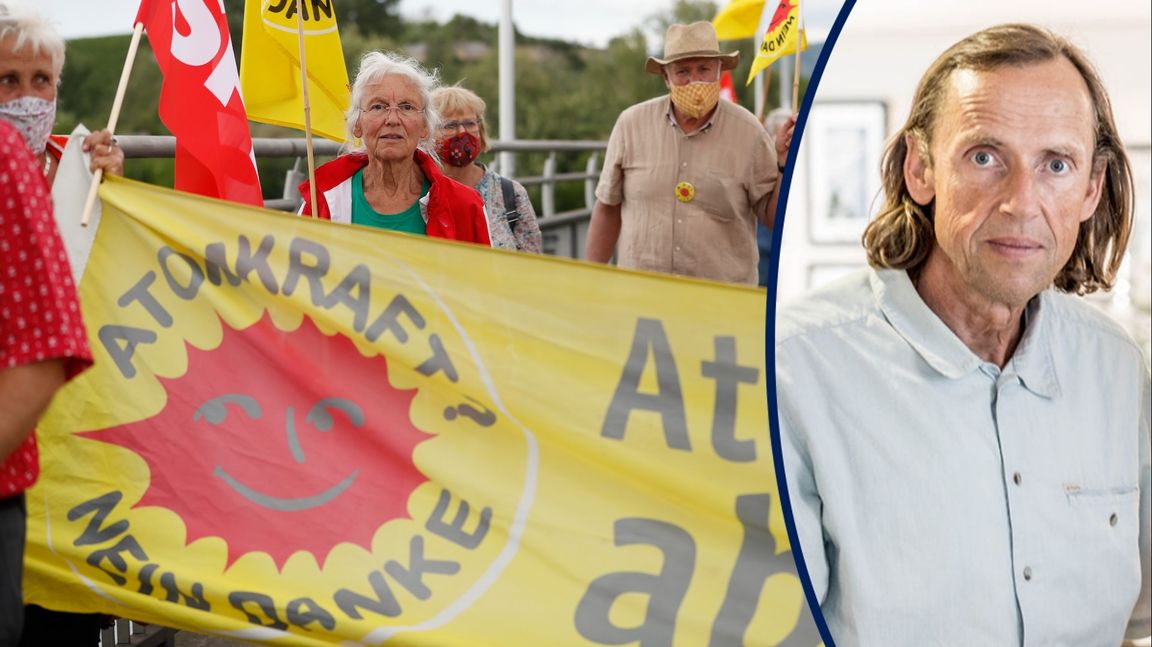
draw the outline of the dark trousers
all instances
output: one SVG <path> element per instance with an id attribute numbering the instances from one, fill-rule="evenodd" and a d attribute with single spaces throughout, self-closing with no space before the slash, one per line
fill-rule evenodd
<path id="1" fill-rule="evenodd" d="M 25 535 L 26 514 L 23 494 L 18 496 L 0 499 L 0 647 L 17 647 L 22 631 L 24 612 L 21 585 Z"/>
<path id="2" fill-rule="evenodd" d="M 29 604 L 24 610 L 24 632 L 18 647 L 95 647 L 99 644 L 101 631 L 108 623 L 107 616 L 100 614 L 83 614 L 55 611 Z"/>

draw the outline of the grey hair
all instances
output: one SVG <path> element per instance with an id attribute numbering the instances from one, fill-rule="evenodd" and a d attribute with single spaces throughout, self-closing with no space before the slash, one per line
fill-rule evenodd
<path id="1" fill-rule="evenodd" d="M 390 52 L 373 51 L 365 54 L 361 57 L 360 67 L 351 88 L 351 105 L 345 115 L 346 135 L 345 149 L 352 151 L 361 151 L 366 149 L 363 143 L 355 144 L 354 129 L 360 114 L 366 86 L 378 82 L 386 76 L 394 75 L 408 79 L 419 90 L 423 111 L 424 122 L 428 132 L 427 136 L 418 143 L 419 148 L 439 161 L 435 148 L 435 137 L 442 120 L 432 101 L 432 91 L 440 86 L 437 70 L 427 71 L 414 58 Z"/>
<path id="2" fill-rule="evenodd" d="M 776 131 L 785 124 L 792 115 L 792 111 L 788 108 L 781 107 L 773 110 L 764 118 L 764 126 L 766 130 L 770 135 L 775 136 Z"/>
<path id="3" fill-rule="evenodd" d="M 22 51 L 26 45 L 34 56 L 48 55 L 52 63 L 52 70 L 58 81 L 64 64 L 65 54 L 65 42 L 55 24 L 34 7 L 21 0 L 0 0 L 0 39 L 14 35 L 13 51 Z"/>

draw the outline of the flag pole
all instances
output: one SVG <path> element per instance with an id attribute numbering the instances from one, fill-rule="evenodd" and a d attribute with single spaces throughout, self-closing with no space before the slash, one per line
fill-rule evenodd
<path id="1" fill-rule="evenodd" d="M 760 105 L 757 115 L 757 120 L 762 123 L 768 102 L 767 98 L 770 87 L 770 82 L 773 66 L 769 64 L 763 73 L 762 80 L 763 84 L 762 84 L 764 100 Z"/>
<path id="2" fill-rule="evenodd" d="M 801 52 L 798 47 L 795 56 L 795 61 L 792 97 L 792 110 L 793 114 L 798 113 L 799 101 L 800 71 L 801 67 Z"/>
<path id="3" fill-rule="evenodd" d="M 792 107 L 792 114 L 798 113 L 799 103 L 799 90 L 801 70 L 801 36 L 804 32 L 804 23 L 799 0 L 797 0 L 797 23 L 798 31 L 796 35 L 796 43 L 795 64 L 793 78 Z"/>
<path id="4" fill-rule="evenodd" d="M 116 92 L 107 128 L 111 135 L 115 132 L 127 85 L 134 63 L 139 43 L 142 36 L 144 27 L 143 22 L 136 22 L 125 62 Z M 97 169 L 94 174 L 85 203 L 80 223 L 83 228 L 88 226 L 103 174 L 103 169 Z"/>
<path id="5" fill-rule="evenodd" d="M 306 142 L 306 147 L 310 193 L 310 208 L 313 216 L 319 213 L 317 202 L 317 192 L 315 176 L 315 165 L 312 130 L 310 116 L 310 102 L 309 98 L 306 55 L 302 7 L 302 0 L 296 0 L 296 8 L 298 28 L 299 55 L 301 71 L 302 96 Z"/>

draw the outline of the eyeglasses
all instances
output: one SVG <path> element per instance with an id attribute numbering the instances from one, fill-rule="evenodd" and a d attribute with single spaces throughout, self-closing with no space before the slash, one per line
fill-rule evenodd
<path id="1" fill-rule="evenodd" d="M 395 111 L 400 118 L 407 119 L 413 119 L 425 111 L 409 103 L 405 102 L 392 106 L 383 102 L 374 102 L 366 106 L 361 108 L 361 112 L 372 118 L 382 118 L 390 112 Z"/>
<path id="2" fill-rule="evenodd" d="M 451 121 L 443 123 L 440 127 L 441 130 L 445 132 L 452 132 L 462 128 L 468 131 L 475 131 L 479 126 L 482 120 L 476 119 L 468 119 L 466 120 Z"/>

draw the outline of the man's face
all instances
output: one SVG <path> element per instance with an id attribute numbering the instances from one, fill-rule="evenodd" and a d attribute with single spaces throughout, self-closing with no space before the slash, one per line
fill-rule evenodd
<path id="1" fill-rule="evenodd" d="M 1019 307 L 1048 286 L 1072 254 L 1080 223 L 1091 217 L 1099 201 L 1104 170 L 1094 157 L 1094 112 L 1085 82 L 1069 60 L 1062 57 L 1044 63 L 986 71 L 958 70 L 952 73 L 933 126 L 930 149 L 931 162 L 925 159 L 915 138 L 910 137 L 904 173 L 911 197 L 923 206 L 935 199 L 935 244 L 921 276 L 944 282 L 936 286 L 970 303 L 981 302 Z"/>
<path id="2" fill-rule="evenodd" d="M 715 82 L 719 80 L 721 64 L 719 59 L 714 57 L 699 57 L 676 60 L 665 66 L 665 80 L 666 86 L 678 85 L 685 85 L 691 82 Z"/>

